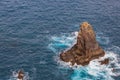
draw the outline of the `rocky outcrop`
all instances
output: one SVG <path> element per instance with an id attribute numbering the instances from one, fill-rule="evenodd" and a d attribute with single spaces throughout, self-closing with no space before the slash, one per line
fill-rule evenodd
<path id="1" fill-rule="evenodd" d="M 60 59 L 66 62 L 71 62 L 73 66 L 76 62 L 76 64 L 81 65 L 85 65 L 89 64 L 90 61 L 94 59 L 96 59 L 105 55 L 105 53 L 103 49 L 101 48 L 96 40 L 96 35 L 91 25 L 87 22 L 83 22 L 80 27 L 80 31 L 78 33 L 77 39 L 77 43 L 70 49 L 61 53 L 60 55 Z"/>
<path id="2" fill-rule="evenodd" d="M 102 61 L 98 61 L 102 64 L 100 65 L 107 64 L 109 63 L 109 59 L 107 58 Z"/>

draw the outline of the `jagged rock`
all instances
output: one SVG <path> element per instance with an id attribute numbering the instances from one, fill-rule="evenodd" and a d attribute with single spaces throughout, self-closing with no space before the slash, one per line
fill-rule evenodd
<path id="1" fill-rule="evenodd" d="M 78 33 L 77 39 L 77 43 L 70 49 L 61 53 L 60 55 L 60 59 L 66 62 L 71 62 L 73 66 L 76 62 L 76 64 L 81 65 L 85 65 L 89 64 L 90 61 L 94 59 L 96 59 L 105 55 L 105 53 L 103 49 L 101 48 L 96 40 L 96 35 L 91 25 L 87 22 L 83 22 L 80 27 L 80 31 Z"/>
<path id="2" fill-rule="evenodd" d="M 107 59 L 109 58 L 105 59 L 102 61 L 100 61 L 101 65 L 106 64 L 110 63 L 109 62 L 109 59 Z"/>

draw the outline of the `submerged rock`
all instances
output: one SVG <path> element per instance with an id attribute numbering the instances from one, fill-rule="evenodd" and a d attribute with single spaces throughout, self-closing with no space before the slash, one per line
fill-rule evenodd
<path id="1" fill-rule="evenodd" d="M 106 64 L 110 63 L 109 62 L 109 59 L 107 59 L 109 58 L 105 59 L 102 61 L 100 61 L 101 65 Z"/>
<path id="2" fill-rule="evenodd" d="M 71 62 L 73 66 L 76 62 L 76 64 L 81 65 L 85 65 L 89 64 L 90 61 L 94 59 L 96 59 L 100 57 L 103 57 L 105 54 L 104 50 L 101 48 L 96 40 L 96 35 L 91 25 L 87 22 L 83 22 L 80 27 L 80 31 L 78 33 L 77 39 L 77 43 L 70 49 L 61 53 L 60 55 L 60 59 L 66 62 Z"/>

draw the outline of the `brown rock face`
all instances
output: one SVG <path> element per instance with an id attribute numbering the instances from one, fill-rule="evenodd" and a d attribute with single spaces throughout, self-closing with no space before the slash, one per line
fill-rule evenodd
<path id="1" fill-rule="evenodd" d="M 90 61 L 94 59 L 96 59 L 105 55 L 105 53 L 103 49 L 101 48 L 96 40 L 96 36 L 94 31 L 91 25 L 87 22 L 83 22 L 80 27 L 80 31 L 78 33 L 77 39 L 77 43 L 70 49 L 60 54 L 61 61 L 62 60 L 66 62 L 71 62 L 73 66 L 76 62 L 76 64 L 81 65 L 85 65 L 89 64 Z"/>
<path id="2" fill-rule="evenodd" d="M 23 80 L 24 74 L 22 70 L 21 69 L 18 73 L 18 79 L 19 79 Z"/>

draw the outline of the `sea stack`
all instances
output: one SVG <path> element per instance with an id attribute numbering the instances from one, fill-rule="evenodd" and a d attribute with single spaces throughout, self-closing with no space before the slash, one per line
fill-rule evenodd
<path id="1" fill-rule="evenodd" d="M 87 22 L 83 22 L 80 26 L 80 29 L 78 33 L 77 40 L 76 44 L 69 49 L 70 50 L 65 51 L 60 54 L 60 59 L 66 62 L 71 62 L 73 66 L 75 63 L 79 65 L 84 65 L 82 66 L 89 64 L 90 61 L 94 59 L 98 59 L 99 57 L 103 57 L 105 54 L 104 50 L 101 48 L 96 40 L 96 35 L 91 25 Z"/>

